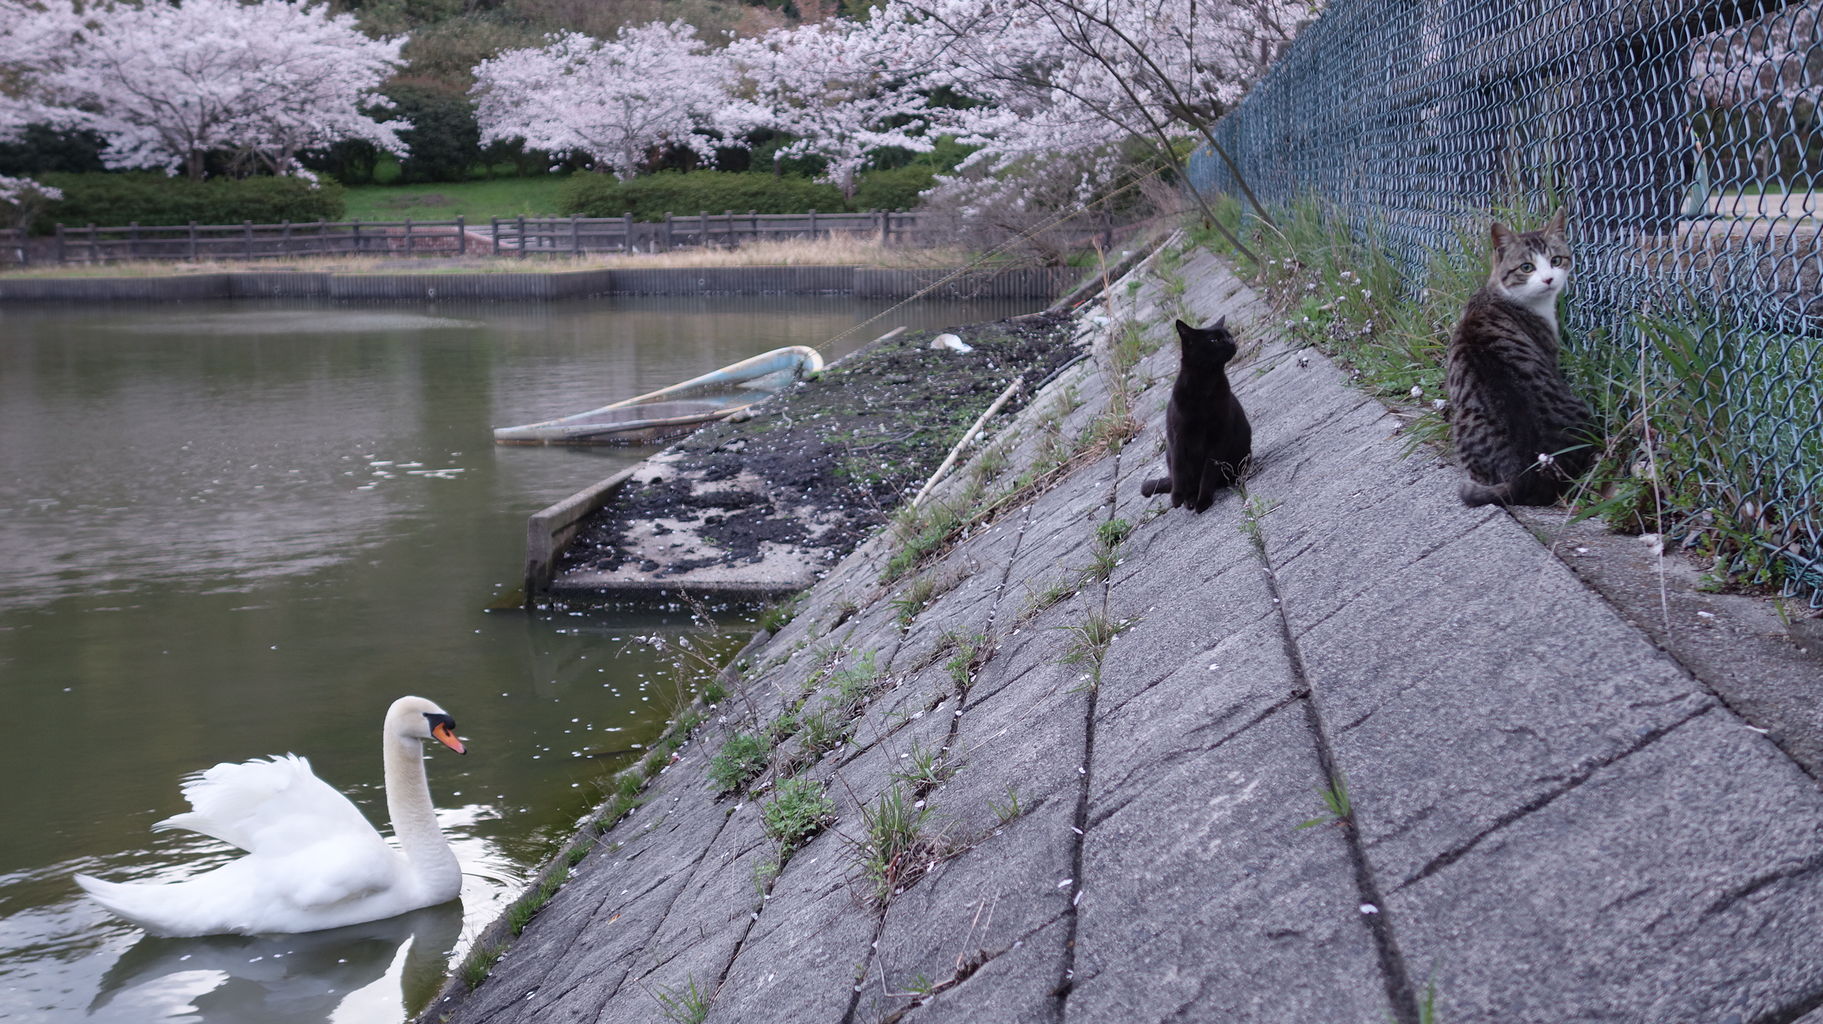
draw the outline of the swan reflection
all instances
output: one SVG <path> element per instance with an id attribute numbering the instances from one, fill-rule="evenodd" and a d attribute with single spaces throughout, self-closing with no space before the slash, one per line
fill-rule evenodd
<path id="1" fill-rule="evenodd" d="M 178 939 L 144 936 L 109 966 L 89 1007 L 90 1019 L 144 1021 L 158 1019 L 235 1024 L 317 1024 L 338 1019 L 347 1002 L 371 1007 L 373 998 L 403 998 L 397 1016 L 403 1020 L 433 997 L 462 932 L 463 914 L 459 900 L 392 918 L 319 932 L 264 936 L 218 936 Z M 399 975 L 399 983 L 374 994 L 360 991 L 390 975 Z M 369 1013 L 356 1011 L 355 1016 L 371 1020 Z"/>

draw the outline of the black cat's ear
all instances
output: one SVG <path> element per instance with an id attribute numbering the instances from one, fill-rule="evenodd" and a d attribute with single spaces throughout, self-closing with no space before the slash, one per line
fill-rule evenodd
<path id="1" fill-rule="evenodd" d="M 1213 331 L 1226 331 L 1226 316 L 1224 315 L 1215 322 L 1209 329 Z"/>
<path id="2" fill-rule="evenodd" d="M 1175 320 L 1176 329 L 1180 339 L 1185 341 L 1192 340 L 1197 330 L 1180 319 Z"/>

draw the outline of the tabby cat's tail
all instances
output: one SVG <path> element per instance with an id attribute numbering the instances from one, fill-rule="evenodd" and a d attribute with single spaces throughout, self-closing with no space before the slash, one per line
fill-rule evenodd
<path id="1" fill-rule="evenodd" d="M 1465 505 L 1472 508 L 1492 503 L 1512 504 L 1510 482 L 1491 486 L 1482 485 L 1472 480 L 1464 480 L 1459 489 L 1459 496 Z"/>
<path id="2" fill-rule="evenodd" d="M 1171 489 L 1172 483 L 1170 475 L 1150 479 L 1143 482 L 1140 489 L 1142 496 L 1150 496 L 1162 493 L 1168 493 Z"/>

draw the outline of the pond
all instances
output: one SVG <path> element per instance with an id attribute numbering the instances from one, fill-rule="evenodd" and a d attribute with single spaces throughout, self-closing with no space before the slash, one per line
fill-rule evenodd
<path id="1" fill-rule="evenodd" d="M 650 453 L 652 449 L 495 448 L 490 427 L 557 416 L 658 387 L 783 344 L 813 344 L 833 358 L 893 326 L 938 327 L 1028 312 L 1033 304 L 917 304 L 855 332 L 884 305 L 835 298 L 604 299 L 571 304 L 452 307 L 211 304 L 0 309 L 0 685 L 7 733 L 0 754 L 0 1019 L 50 1021 L 399 1022 L 431 998 L 448 964 L 594 806 L 608 775 L 638 758 L 686 687 L 636 636 L 687 629 L 732 651 L 752 628 L 739 610 L 706 627 L 664 608 L 531 614 L 514 608 L 527 514 Z M 79 894 L 72 872 L 116 880 L 175 880 L 230 858 L 226 845 L 182 831 L 150 832 L 152 823 L 183 810 L 180 778 L 216 763 L 294 751 L 387 830 L 376 733 L 386 705 L 407 692 L 435 699 L 455 717 L 470 753 L 434 753 L 428 771 L 441 822 L 465 869 L 462 902 L 369 926 L 311 935 L 180 940 L 148 938 Z"/>

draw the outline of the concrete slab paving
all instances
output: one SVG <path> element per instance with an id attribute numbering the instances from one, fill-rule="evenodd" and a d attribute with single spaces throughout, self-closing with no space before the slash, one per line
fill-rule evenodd
<path id="1" fill-rule="evenodd" d="M 1798 675 L 1764 688 L 1710 660 L 1674 658 L 1506 512 L 1459 506 L 1455 473 L 1430 453 L 1408 454 L 1396 420 L 1322 355 L 1281 342 L 1263 301 L 1205 252 L 1180 259 L 1181 297 L 1144 266 L 1079 328 L 1095 354 L 1035 397 L 935 493 L 1000 495 L 1023 473 L 1054 464 L 1127 394 L 1139 432 L 1122 448 L 1082 458 L 892 586 L 879 580 L 898 543 L 882 533 L 832 566 L 671 766 L 648 787 L 649 801 L 590 855 L 483 984 L 438 1001 L 426 1018 L 451 1024 L 662 1019 L 657 993 L 698 985 L 707 1021 L 880 1022 L 1418 1022 L 1428 1000 L 1440 1021 L 1809 1024 L 1823 1013 L 1823 799 L 1804 759 L 1821 749 Z M 705 768 L 730 736 L 798 706 L 808 681 L 872 652 L 881 674 L 845 745 L 800 770 L 831 785 L 835 820 L 757 888 L 753 866 L 776 854 L 757 828 L 763 796 L 711 794 Z M 1138 494 L 1139 481 L 1162 471 L 1163 408 L 1178 358 L 1168 318 L 1229 316 L 1248 348 L 1231 377 L 1255 427 L 1256 473 L 1200 517 Z M 929 808 L 915 877 L 877 903 L 862 864 L 878 843 L 864 809 L 895 788 Z M 1134 317 L 1159 345 L 1122 379 L 1109 360 L 1112 336 Z M 904 778 L 909 753 L 947 746 L 957 771 L 933 785 Z M 985 636 L 965 686 L 948 671 L 956 634 Z M 1094 571 L 1099 526 L 1127 521 L 1106 576 Z M 907 624 L 894 601 L 926 574 L 937 583 Z M 1100 617 L 1126 628 L 1084 646 Z M 972 472 L 991 453 L 1005 453 L 1003 469 Z"/>

